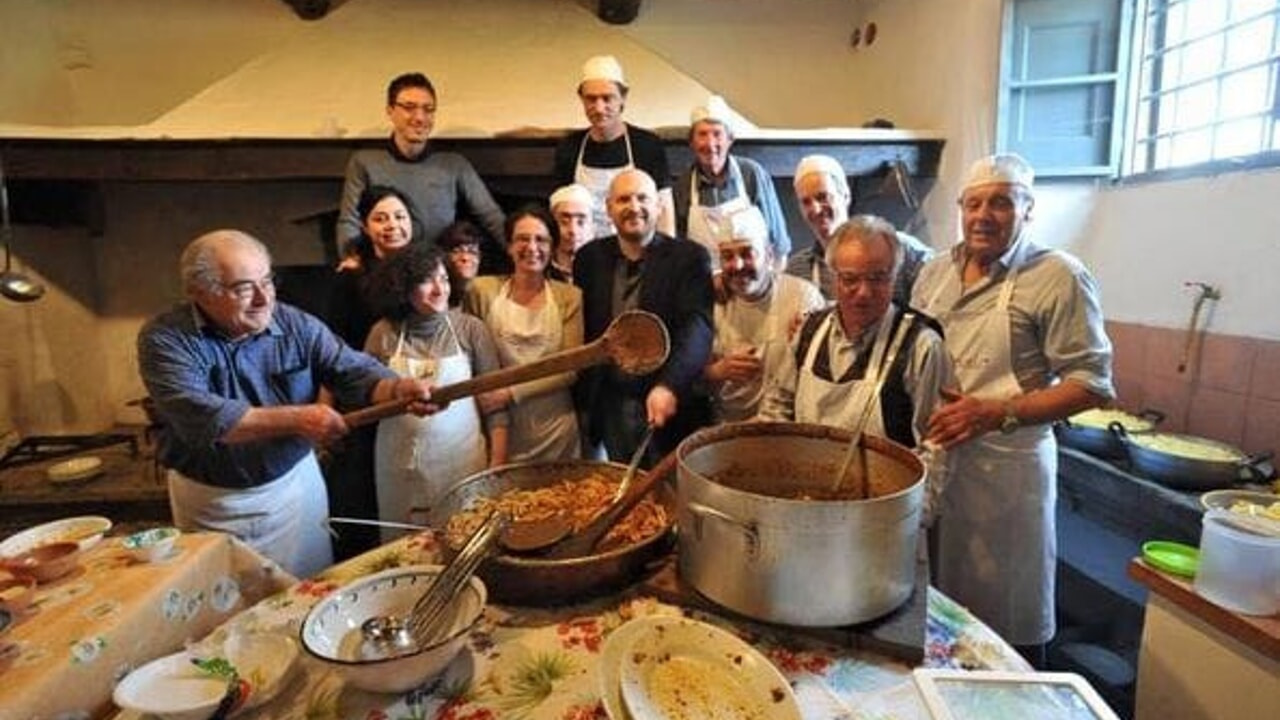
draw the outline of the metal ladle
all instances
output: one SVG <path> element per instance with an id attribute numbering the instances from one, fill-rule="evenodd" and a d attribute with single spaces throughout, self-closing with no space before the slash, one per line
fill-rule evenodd
<path id="1" fill-rule="evenodd" d="M 869 488 L 866 455 L 861 442 L 864 431 L 873 409 L 880 401 L 880 395 L 888 375 L 892 368 L 908 330 L 914 321 L 914 313 L 907 313 L 901 320 L 882 361 L 876 382 L 868 399 L 861 412 L 850 429 L 852 436 L 839 470 L 834 479 L 831 490 L 833 496 L 841 496 L 847 477 L 852 476 L 852 488 L 847 494 L 854 499 L 864 499 L 868 496 Z"/>
<path id="2" fill-rule="evenodd" d="M 487 373 L 468 380 L 433 388 L 430 402 L 441 404 L 537 379 L 612 361 L 623 372 L 632 375 L 641 375 L 655 371 L 665 362 L 670 350 L 670 338 L 665 324 L 656 315 L 643 311 L 627 311 L 616 317 L 597 341 L 550 355 L 535 361 Z M 388 401 L 345 414 L 342 418 L 350 428 L 365 425 L 404 413 L 414 401 L 402 398 Z"/>
<path id="3" fill-rule="evenodd" d="M 45 292 L 44 286 L 22 274 L 12 271 L 11 241 L 12 233 L 7 186 L 2 161 L 0 161 L 0 242 L 4 247 L 5 258 L 4 269 L 0 274 L 0 295 L 17 302 L 32 302 L 43 296 Z"/>

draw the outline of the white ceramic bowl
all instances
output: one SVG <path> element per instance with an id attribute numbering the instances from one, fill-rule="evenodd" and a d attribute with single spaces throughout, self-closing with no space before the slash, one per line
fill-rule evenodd
<path id="1" fill-rule="evenodd" d="M 112 526 L 112 521 L 103 516 L 82 516 L 63 519 L 39 525 L 17 533 L 0 543 L 0 557 L 14 556 L 41 545 L 66 541 L 77 542 L 81 550 L 85 550 L 97 543 Z"/>
<path id="2" fill-rule="evenodd" d="M 142 562 L 155 562 L 167 558 L 173 550 L 174 545 L 181 533 L 176 527 L 159 527 L 140 531 L 122 538 L 121 543 L 122 547 L 136 559 Z"/>
<path id="3" fill-rule="evenodd" d="M 309 654 L 338 671 L 350 685 L 363 690 L 385 693 L 401 693 L 417 687 L 442 671 L 463 648 L 470 630 L 479 622 L 487 599 L 487 592 L 483 583 L 475 576 L 459 595 L 452 625 L 442 638 L 425 648 L 389 657 L 366 659 L 361 626 L 369 618 L 391 615 L 407 618 L 414 604 L 444 568 L 431 564 L 390 569 L 364 577 L 340 588 L 316 604 L 306 616 L 301 629 L 301 644 Z"/>
<path id="4" fill-rule="evenodd" d="M 133 671 L 118 684 L 113 693 L 113 701 L 120 707 L 165 720 L 208 720 L 227 692 L 227 680 L 204 672 L 192 664 L 193 652 L 184 651 L 157 659 Z M 206 657 L 220 654 L 232 663 L 241 677 L 249 686 L 249 695 L 232 714 L 255 707 L 271 699 L 283 685 L 295 664 L 298 654 L 297 646 L 289 637 L 272 634 L 239 634 L 226 638 L 221 653 L 200 652 L 199 656 Z"/>

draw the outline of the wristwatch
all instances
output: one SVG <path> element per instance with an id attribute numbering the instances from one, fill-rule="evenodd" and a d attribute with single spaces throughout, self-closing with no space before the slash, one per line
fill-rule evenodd
<path id="1" fill-rule="evenodd" d="M 1015 412 L 1014 404 L 1012 400 L 1004 401 L 1003 408 L 1004 414 L 1000 422 L 999 427 L 1000 432 L 1007 435 L 1012 433 L 1019 429 L 1021 423 Z"/>

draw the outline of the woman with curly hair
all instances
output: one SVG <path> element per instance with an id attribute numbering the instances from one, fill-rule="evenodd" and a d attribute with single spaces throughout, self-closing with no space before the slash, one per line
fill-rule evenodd
<path id="1" fill-rule="evenodd" d="M 413 245 L 381 266 L 373 276 L 375 306 L 382 318 L 371 329 L 364 349 L 403 376 L 427 379 L 437 386 L 453 384 L 500 368 L 500 361 L 489 330 L 479 319 L 448 307 L 450 285 L 442 250 L 430 245 Z M 474 473 L 506 462 L 508 413 L 488 394 L 457 401 L 429 417 L 400 416 L 381 421 L 378 428 L 374 465 L 380 518 L 393 521 L 422 520 L 414 515 L 425 511 L 453 484 Z M 383 531 L 384 540 L 396 534 Z"/>

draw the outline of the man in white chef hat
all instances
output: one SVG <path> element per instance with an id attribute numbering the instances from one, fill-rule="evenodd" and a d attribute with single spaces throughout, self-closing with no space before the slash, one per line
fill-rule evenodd
<path id="1" fill-rule="evenodd" d="M 941 322 L 958 384 L 930 419 L 928 439 L 950 450 L 952 475 L 940 509 L 936 585 L 970 609 L 1039 666 L 1043 666 L 1044 646 L 1054 636 L 1056 445 L 1050 423 L 1115 399 L 1111 373 L 1111 344 L 1106 336 L 1096 280 L 1076 257 L 1036 244 L 1026 232 L 1034 203 L 1034 171 L 1023 158 L 1009 153 L 978 159 L 966 172 L 959 201 L 963 240 L 925 265 L 913 290 L 913 305 Z"/>
<path id="2" fill-rule="evenodd" d="M 581 247 L 595 238 L 594 224 L 592 218 L 592 195 L 583 185 L 573 183 L 561 187 L 554 191 L 549 199 L 549 208 L 557 224 L 559 231 L 559 241 L 547 270 L 548 277 L 566 282 L 572 282 L 572 268 L 574 256 Z"/>
<path id="3" fill-rule="evenodd" d="M 554 175 L 561 184 L 576 183 L 586 188 L 592 196 L 593 223 L 598 238 L 615 233 L 606 208 L 610 182 L 623 170 L 636 168 L 643 170 L 653 179 L 659 190 L 660 209 L 657 231 L 674 236 L 675 227 L 670 182 L 670 173 L 663 144 L 655 133 L 625 122 L 622 118 L 629 90 L 621 65 L 613 55 L 591 57 L 584 63 L 577 92 L 589 124 L 588 128 L 571 133 L 560 142 L 555 153 Z"/>
<path id="4" fill-rule="evenodd" d="M 809 281 L 781 273 L 775 262 L 767 221 L 758 207 L 747 205 L 724 216 L 716 251 L 727 301 L 714 306 L 715 335 L 711 359 L 704 371 L 704 376 L 714 389 L 716 420 L 720 422 L 744 421 L 756 416 L 765 391 L 786 359 L 791 328 L 798 326 L 804 315 L 826 305 L 819 290 Z"/>
<path id="5" fill-rule="evenodd" d="M 824 260 L 826 249 L 835 230 L 848 220 L 853 195 L 844 169 L 835 158 L 820 153 L 804 157 L 798 164 L 794 176 L 794 186 L 797 202 L 807 225 L 810 229 L 813 242 L 811 246 L 793 253 L 787 265 L 787 272 L 812 280 L 829 298 L 833 288 L 829 271 Z M 909 234 L 897 232 L 899 258 L 897 278 L 893 292 L 893 299 L 900 305 L 907 305 L 920 268 L 933 254 L 933 249 Z"/>
<path id="6" fill-rule="evenodd" d="M 792 246 L 784 215 L 769 174 L 757 161 L 729 154 L 735 138 L 735 125 L 743 121 L 720 96 L 712 95 L 705 104 L 692 109 L 688 143 L 695 159 L 675 182 L 672 191 L 675 206 L 677 235 L 701 243 L 711 255 L 713 271 L 718 271 L 718 244 L 726 217 L 744 208 L 753 206 L 759 209 L 767 224 L 769 245 L 775 262 L 784 267 Z"/>

